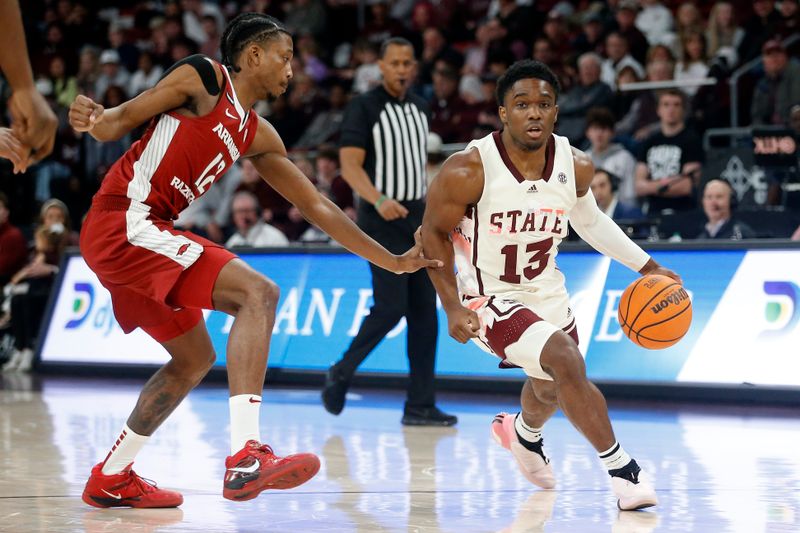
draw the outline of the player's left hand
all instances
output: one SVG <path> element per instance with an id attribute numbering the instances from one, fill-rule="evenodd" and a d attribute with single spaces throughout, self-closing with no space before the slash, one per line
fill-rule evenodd
<path id="1" fill-rule="evenodd" d="M 683 281 L 679 275 L 673 271 L 662 266 L 657 263 L 651 258 L 648 262 L 639 272 L 642 275 L 663 275 L 672 278 L 683 286 Z"/>
<path id="2" fill-rule="evenodd" d="M 450 336 L 461 344 L 465 344 L 468 340 L 479 336 L 480 328 L 480 320 L 477 314 L 472 310 L 465 307 L 460 307 L 447 313 L 448 323 L 448 329 Z"/>
<path id="3" fill-rule="evenodd" d="M 415 245 L 401 256 L 397 256 L 397 266 L 393 271 L 398 274 L 415 272 L 423 268 L 441 268 L 444 264 L 439 260 L 433 260 L 425 258 L 423 252 L 421 238 L 421 230 L 419 227 L 414 234 Z"/>
<path id="4" fill-rule="evenodd" d="M 9 101 L 9 109 L 12 120 L 12 128 L 16 136 L 26 145 L 32 148 L 33 152 L 30 156 L 30 161 L 35 162 L 41 160 L 52 152 L 54 144 L 58 121 L 54 113 L 45 99 L 35 88 L 36 87 L 14 91 Z"/>

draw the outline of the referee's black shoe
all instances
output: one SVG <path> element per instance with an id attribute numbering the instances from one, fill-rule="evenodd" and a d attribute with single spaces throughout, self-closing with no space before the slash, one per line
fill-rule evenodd
<path id="1" fill-rule="evenodd" d="M 404 414 L 401 421 L 403 425 L 410 426 L 452 426 L 456 424 L 458 420 L 456 416 L 445 413 L 435 406 L 429 407 L 414 407 L 406 406 L 404 410 Z"/>
<path id="2" fill-rule="evenodd" d="M 346 396 L 350 383 L 348 379 L 338 372 L 335 365 L 329 368 L 326 374 L 325 381 L 321 395 L 323 405 L 326 411 L 334 415 L 340 414 L 344 407 Z"/>

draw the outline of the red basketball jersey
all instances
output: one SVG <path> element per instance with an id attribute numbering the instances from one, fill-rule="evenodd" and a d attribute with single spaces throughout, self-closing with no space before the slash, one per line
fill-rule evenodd
<path id="1" fill-rule="evenodd" d="M 159 220 L 174 220 L 182 210 L 206 192 L 250 146 L 257 132 L 258 118 L 256 113 L 242 108 L 226 68 L 218 64 L 224 74 L 222 94 L 213 110 L 202 117 L 186 117 L 171 111 L 154 118 L 143 136 L 111 167 L 102 184 L 97 196 L 125 197 L 131 200 L 131 210 L 150 213 L 148 218 Z"/>

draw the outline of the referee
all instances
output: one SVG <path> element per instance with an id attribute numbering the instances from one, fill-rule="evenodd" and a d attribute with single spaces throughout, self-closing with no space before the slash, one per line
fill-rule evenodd
<path id="1" fill-rule="evenodd" d="M 390 38 L 381 45 L 379 64 L 383 77 L 382 85 L 353 99 L 346 109 L 341 128 L 340 155 L 342 176 L 360 197 L 357 221 L 362 230 L 393 253 L 402 253 L 414 244 L 414 234 L 422 220 L 426 187 L 426 146 L 431 112 L 424 100 L 407 92 L 415 72 L 414 50 L 410 42 L 402 38 Z M 322 395 L 323 404 L 328 412 L 338 415 L 343 410 L 347 389 L 359 365 L 404 315 L 407 321 L 407 343 L 410 377 L 402 424 L 452 426 L 458 420 L 435 407 L 434 372 L 438 326 L 435 291 L 426 272 L 397 275 L 371 265 L 374 304 L 348 349 L 328 371 Z"/>

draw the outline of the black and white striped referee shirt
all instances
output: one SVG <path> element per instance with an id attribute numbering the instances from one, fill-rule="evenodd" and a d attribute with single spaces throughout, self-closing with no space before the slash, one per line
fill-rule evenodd
<path id="1" fill-rule="evenodd" d="M 400 201 L 419 200 L 425 196 L 426 186 L 427 139 L 430 121 L 430 110 L 428 104 L 420 97 L 409 92 L 402 101 L 390 95 L 382 85 L 352 99 L 346 109 L 341 128 L 340 147 L 362 147 L 366 152 L 364 168 L 377 190 L 388 198 Z"/>

